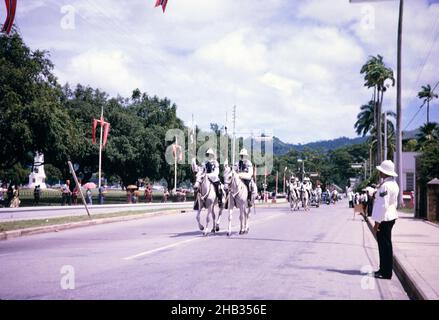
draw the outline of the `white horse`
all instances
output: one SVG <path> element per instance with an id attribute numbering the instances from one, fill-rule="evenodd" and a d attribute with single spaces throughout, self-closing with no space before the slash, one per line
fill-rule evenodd
<path id="1" fill-rule="evenodd" d="M 297 196 L 296 191 L 291 183 L 289 183 L 287 187 L 288 187 L 289 192 L 289 196 L 288 201 L 289 202 L 291 211 L 294 211 L 299 210 L 299 206 L 300 200 Z"/>
<path id="2" fill-rule="evenodd" d="M 309 205 L 309 195 L 307 191 L 303 185 L 302 185 L 300 189 L 300 199 L 303 207 L 305 211 L 309 211 L 310 210 Z"/>
<path id="3" fill-rule="evenodd" d="M 249 232 L 249 215 L 251 210 L 248 206 L 248 190 L 244 182 L 240 178 L 238 173 L 232 168 L 225 164 L 224 179 L 224 185 L 228 193 L 228 197 L 226 198 L 226 202 L 228 206 L 229 214 L 229 222 L 227 235 L 231 237 L 231 229 L 233 210 L 236 206 L 240 211 L 240 230 L 239 234 L 245 234 Z M 252 195 L 252 202 L 254 208 L 254 199 Z"/>
<path id="4" fill-rule="evenodd" d="M 195 159 L 192 162 L 192 169 L 196 174 L 196 181 L 194 185 L 194 191 L 196 191 L 197 195 L 196 201 L 198 202 L 198 209 L 196 218 L 200 230 L 203 231 L 206 237 L 209 233 L 208 229 L 210 221 L 210 217 L 212 217 L 213 225 L 211 232 L 214 233 L 219 231 L 219 219 L 222 213 L 221 207 L 218 216 L 218 220 L 215 219 L 214 207 L 217 202 L 217 198 L 215 192 L 212 182 L 208 179 L 207 175 L 203 170 L 201 166 L 197 166 Z M 200 218 L 201 212 L 203 208 L 207 209 L 206 224 L 205 228 L 201 223 Z"/>

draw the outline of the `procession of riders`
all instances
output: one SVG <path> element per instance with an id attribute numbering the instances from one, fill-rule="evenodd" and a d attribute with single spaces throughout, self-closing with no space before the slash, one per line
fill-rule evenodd
<path id="1" fill-rule="evenodd" d="M 241 225 L 240 234 L 248 233 L 249 227 L 248 221 L 251 208 L 256 212 L 254 202 L 258 193 L 256 184 L 253 178 L 254 172 L 252 163 L 249 159 L 248 151 L 244 148 L 239 152 L 239 160 L 230 167 L 227 161 L 224 165 L 224 183 L 221 183 L 220 176 L 220 167 L 213 149 L 209 148 L 205 154 L 205 158 L 201 165 L 197 165 L 196 160 L 192 159 L 192 170 L 196 175 L 196 180 L 194 186 L 195 200 L 194 209 L 197 213 L 197 220 L 199 229 L 207 235 L 210 221 L 212 221 L 212 233 L 219 231 L 219 223 L 223 209 L 229 209 L 229 229 L 227 234 L 231 235 L 231 224 L 233 208 L 238 208 L 240 211 L 240 217 Z M 290 204 L 291 210 L 297 210 L 301 207 L 307 212 L 312 205 L 318 207 L 322 199 L 323 190 L 318 182 L 314 189 L 310 178 L 305 176 L 301 182 L 298 177 L 292 176 L 287 183 L 287 199 Z M 204 226 L 200 220 L 200 214 L 203 208 L 207 210 L 206 223 Z M 215 205 L 218 205 L 219 210 L 218 214 L 215 213 Z"/>

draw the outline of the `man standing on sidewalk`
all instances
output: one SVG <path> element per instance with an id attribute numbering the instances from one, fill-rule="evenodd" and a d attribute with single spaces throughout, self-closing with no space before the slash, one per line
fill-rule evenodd
<path id="1" fill-rule="evenodd" d="M 377 168 L 383 181 L 378 190 L 374 204 L 372 218 L 375 222 L 374 231 L 377 237 L 379 251 L 380 267 L 378 271 L 374 273 L 374 277 L 382 279 L 392 279 L 393 261 L 393 250 L 391 238 L 391 234 L 395 221 L 398 217 L 397 212 L 397 205 L 398 201 L 399 187 L 394 178 L 398 176 L 395 171 L 395 167 L 393 162 L 389 160 L 385 160 Z"/>

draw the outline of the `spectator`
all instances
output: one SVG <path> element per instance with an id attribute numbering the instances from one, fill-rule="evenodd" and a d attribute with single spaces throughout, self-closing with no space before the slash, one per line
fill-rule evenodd
<path id="1" fill-rule="evenodd" d="M 0 188 L 0 207 L 4 207 L 5 205 L 5 200 L 4 195 L 5 195 L 7 191 L 6 186 L 4 183 Z"/>
<path id="2" fill-rule="evenodd" d="M 39 204 L 41 193 L 40 185 L 36 185 L 38 186 L 35 186 L 34 191 L 34 200 L 33 204 L 34 206 L 38 206 Z"/>
<path id="3" fill-rule="evenodd" d="M 67 204 L 70 206 L 72 202 L 71 203 L 72 198 L 71 195 L 72 195 L 70 183 L 70 180 L 66 180 L 66 183 L 61 187 L 62 197 L 62 206 L 66 205 Z"/>
<path id="4" fill-rule="evenodd" d="M 133 190 L 131 191 L 132 193 L 132 203 L 135 203 L 133 204 L 137 203 L 139 192 L 137 190 Z"/>
<path id="5" fill-rule="evenodd" d="M 162 202 L 167 202 L 168 200 L 169 192 L 167 188 L 165 188 L 163 193 L 163 197 Z"/>
<path id="6" fill-rule="evenodd" d="M 79 184 L 75 185 L 75 188 L 73 189 L 72 196 L 72 201 L 73 205 L 77 205 L 78 197 L 78 196 L 80 192 L 80 187 L 81 181 L 79 181 Z"/>
<path id="7" fill-rule="evenodd" d="M 99 198 L 99 204 L 102 205 L 104 204 L 104 195 L 106 192 L 105 187 L 101 185 L 102 186 L 98 189 L 99 191 L 98 200 Z"/>
<path id="8" fill-rule="evenodd" d="M 367 204 L 367 215 L 370 216 L 372 215 L 373 208 L 375 195 L 377 190 L 376 189 L 376 185 L 374 184 L 372 184 L 366 188 L 367 192 L 368 201 Z"/>
<path id="9" fill-rule="evenodd" d="M 349 204 L 349 208 L 354 208 L 354 192 L 353 194 L 352 190 L 349 190 L 347 195 L 348 197 Z"/>
<path id="10" fill-rule="evenodd" d="M 87 188 L 86 193 L 86 200 L 87 204 L 92 205 L 92 193 L 90 188 Z"/>
<path id="11" fill-rule="evenodd" d="M 14 190 L 12 184 L 9 184 L 9 186 L 7 190 L 7 201 L 6 206 L 9 207 L 12 201 L 14 193 Z"/>
<path id="12" fill-rule="evenodd" d="M 21 202 L 19 198 L 19 190 L 18 186 L 15 186 L 15 188 L 13 192 L 13 197 L 11 202 L 10 205 L 11 208 L 18 208 Z"/>

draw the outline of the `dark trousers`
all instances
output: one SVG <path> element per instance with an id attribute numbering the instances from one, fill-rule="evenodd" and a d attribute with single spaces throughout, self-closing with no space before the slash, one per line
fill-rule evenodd
<path id="1" fill-rule="evenodd" d="M 391 221 L 384 221 L 380 223 L 379 230 L 377 233 L 377 238 L 379 251 L 380 263 L 380 267 L 379 269 L 382 275 L 386 277 L 391 277 L 393 268 L 393 249 L 392 245 L 391 236 L 392 229 L 395 223 L 395 219 Z"/>
<path id="2" fill-rule="evenodd" d="M 368 208 L 367 210 L 367 214 L 368 216 L 372 216 L 373 207 L 374 203 L 374 200 L 372 199 L 368 199 L 367 208 Z"/>

